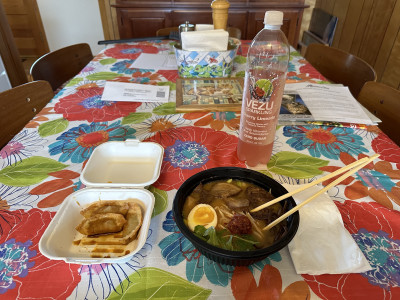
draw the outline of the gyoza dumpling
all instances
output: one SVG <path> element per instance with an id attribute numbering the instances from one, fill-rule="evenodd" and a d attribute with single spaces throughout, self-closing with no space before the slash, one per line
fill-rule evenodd
<path id="1" fill-rule="evenodd" d="M 123 215 L 119 214 L 111 213 L 107 213 L 105 214 L 98 214 L 91 217 L 83 219 L 79 225 L 76 228 L 77 231 L 85 235 L 94 235 L 106 233 L 113 233 L 121 231 L 126 222 L 126 220 Z"/>

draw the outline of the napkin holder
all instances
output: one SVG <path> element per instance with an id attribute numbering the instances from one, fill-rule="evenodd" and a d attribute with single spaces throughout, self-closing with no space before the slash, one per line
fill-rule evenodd
<path id="1" fill-rule="evenodd" d="M 240 41 L 236 39 L 230 38 L 229 41 L 227 51 L 191 51 L 183 50 L 180 43 L 176 43 L 174 46 L 178 69 L 179 77 L 188 78 L 201 78 L 230 77 L 233 67 L 233 62 L 240 44 Z"/>

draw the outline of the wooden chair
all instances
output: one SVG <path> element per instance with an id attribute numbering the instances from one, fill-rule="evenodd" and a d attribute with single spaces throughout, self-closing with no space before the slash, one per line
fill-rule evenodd
<path id="1" fill-rule="evenodd" d="M 54 94 L 51 85 L 46 81 L 34 81 L 13 88 L 0 93 L 0 149 L 4 147 L 18 132 L 22 130 L 27 123 L 54 97 Z"/>
<path id="2" fill-rule="evenodd" d="M 54 91 L 58 89 L 61 85 L 71 79 L 77 74 L 94 58 L 89 45 L 85 43 L 81 43 L 65 47 L 55 51 L 47 53 L 35 61 L 31 67 L 30 72 L 33 80 L 45 80 L 50 83 Z"/>
<path id="3" fill-rule="evenodd" d="M 356 98 L 366 81 L 376 81 L 376 73 L 372 66 L 360 58 L 349 53 L 336 48 L 334 48 L 319 44 L 310 44 L 307 48 L 305 55 L 306 60 L 322 74 L 326 78 L 330 81 L 348 86 L 353 96 Z"/>
<path id="4" fill-rule="evenodd" d="M 171 32 L 179 32 L 179 28 L 177 27 L 169 27 L 165 28 L 162 28 L 156 31 L 156 36 L 166 36 L 170 35 Z"/>
<path id="5" fill-rule="evenodd" d="M 229 37 L 236 38 L 240 40 L 241 38 L 241 30 L 239 28 L 233 27 L 228 27 L 227 30 L 229 34 Z"/>
<path id="6" fill-rule="evenodd" d="M 400 91 L 382 83 L 374 82 L 367 82 L 362 88 L 358 96 L 357 100 L 372 113 L 382 121 L 379 125 L 380 129 L 393 140 L 396 144 L 400 146 Z"/>
<path id="7" fill-rule="evenodd" d="M 162 28 L 156 31 L 156 36 L 165 36 L 170 35 L 171 32 L 179 32 L 179 28 L 177 27 L 169 27 L 165 28 Z M 233 27 L 228 27 L 227 30 L 229 34 L 229 37 L 231 37 L 239 39 L 241 38 L 241 31 L 239 28 Z"/>

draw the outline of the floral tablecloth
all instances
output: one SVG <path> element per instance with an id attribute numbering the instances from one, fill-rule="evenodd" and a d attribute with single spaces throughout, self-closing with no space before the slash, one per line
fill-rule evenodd
<path id="1" fill-rule="evenodd" d="M 338 127 L 307 125 L 278 126 L 272 157 L 266 169 L 260 171 L 283 183 L 298 184 L 309 182 L 322 175 L 331 172 L 364 156 L 380 153 L 381 157 L 328 192 L 342 214 L 345 227 L 350 232 L 374 270 L 359 274 L 325 275 L 316 276 L 296 274 L 287 247 L 250 267 L 235 267 L 217 264 L 201 255 L 181 233 L 175 224 L 171 210 L 174 195 L 184 180 L 201 170 L 221 166 L 247 166 L 236 157 L 240 114 L 233 112 L 175 113 L 175 91 L 176 71 L 136 69 L 129 67 L 141 53 L 171 52 L 171 40 L 159 41 L 109 45 L 58 93 L 40 114 L 34 119 L 0 151 L 0 299 L 158 299 L 162 298 L 199 299 L 400 299 L 400 149 L 375 126 L 364 128 L 356 126 Z M 160 179 L 148 188 L 155 195 L 156 201 L 154 214 L 145 246 L 127 263 L 82 266 L 48 259 L 41 254 L 38 248 L 40 238 L 66 196 L 84 187 L 78 176 L 95 147 L 107 141 L 121 141 L 129 138 L 158 142 L 165 150 Z M 106 81 L 116 81 L 171 86 L 170 103 L 144 103 L 104 102 L 100 99 Z M 320 83 L 325 79 L 297 53 L 292 51 L 287 82 L 306 81 Z M 246 48 L 244 43 L 235 61 L 233 76 L 244 76 Z"/>

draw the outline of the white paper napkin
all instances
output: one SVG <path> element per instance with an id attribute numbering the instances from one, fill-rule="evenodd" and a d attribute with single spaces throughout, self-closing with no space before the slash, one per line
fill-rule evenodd
<path id="1" fill-rule="evenodd" d="M 372 269 L 365 257 L 350 234 L 344 227 L 340 213 L 336 206 L 330 198 L 328 194 L 324 193 L 300 209 L 300 223 L 298 231 L 293 239 L 288 246 L 297 274 L 311 274 L 309 275 L 332 274 L 359 273 L 368 271 Z M 321 186 L 315 186 L 293 196 L 297 204 L 300 203 L 308 198 L 320 190 Z M 302 185 L 283 185 L 289 191 L 299 188 Z"/>
<path id="2" fill-rule="evenodd" d="M 228 45 L 229 33 L 221 28 L 216 30 L 212 30 L 190 31 L 181 33 L 181 41 L 183 50 L 192 51 L 226 51 Z"/>
<path id="3" fill-rule="evenodd" d="M 214 30 L 214 25 L 212 24 L 196 24 L 195 30 L 198 31 L 210 30 Z"/>

